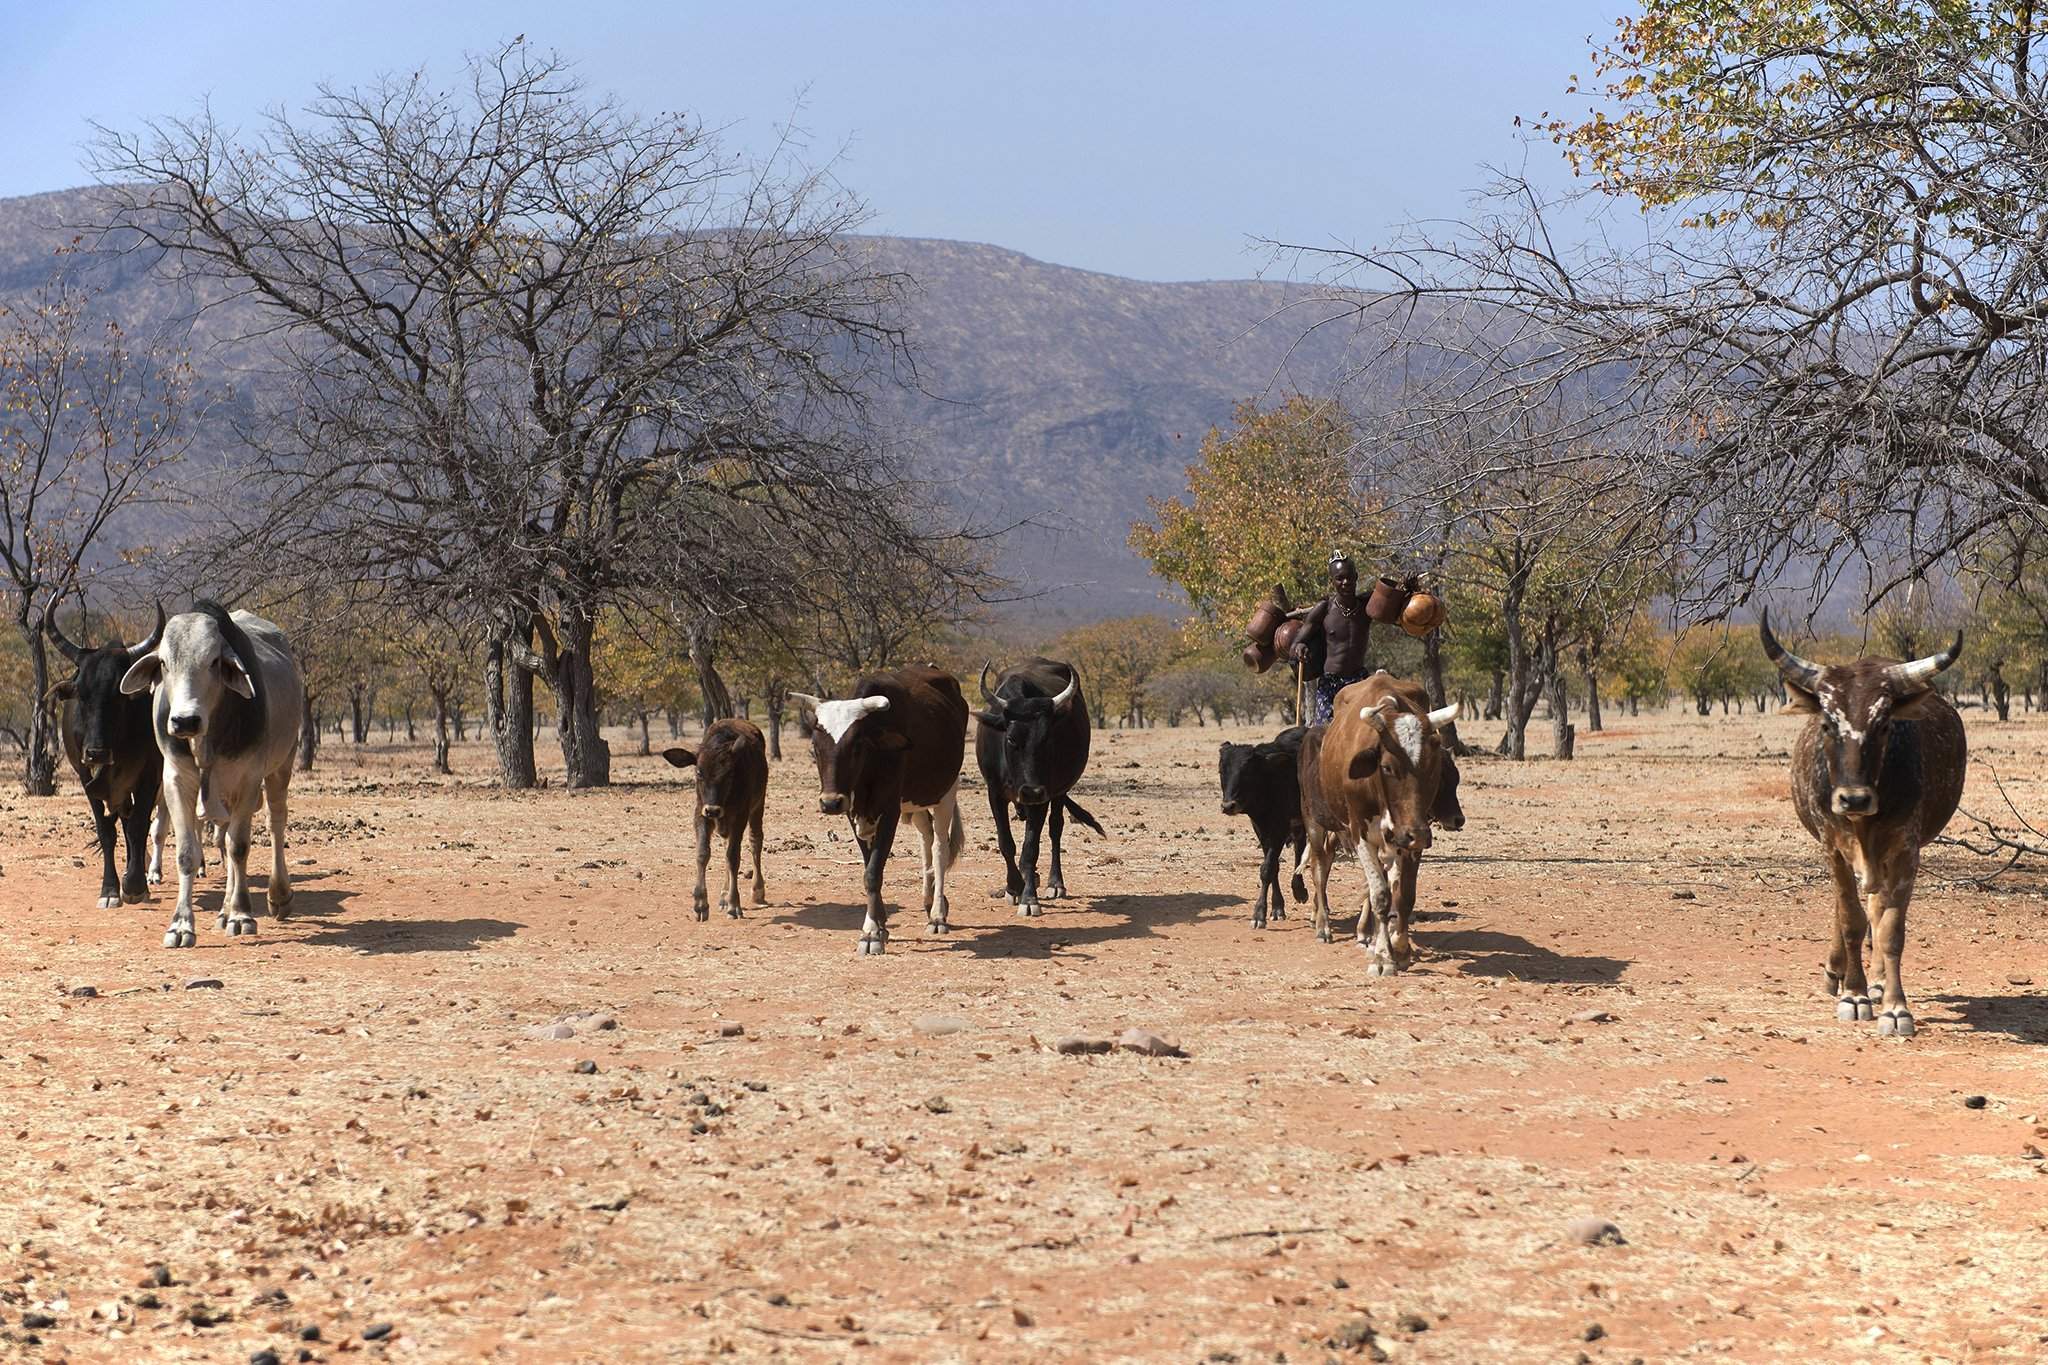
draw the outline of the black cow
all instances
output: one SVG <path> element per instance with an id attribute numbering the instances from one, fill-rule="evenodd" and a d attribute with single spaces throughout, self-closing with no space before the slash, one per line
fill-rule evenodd
<path id="1" fill-rule="evenodd" d="M 862 679 L 849 699 L 828 700 L 795 692 L 789 695 L 813 713 L 812 743 L 820 780 L 820 811 L 848 816 L 863 858 L 866 914 L 858 952 L 879 955 L 886 949 L 888 910 L 881 897 L 882 879 L 900 817 L 907 813 L 921 836 L 924 859 L 924 900 L 930 934 L 949 932 L 945 874 L 964 846 L 957 794 L 969 710 L 956 677 L 927 664 L 876 674 Z"/>
<path id="2" fill-rule="evenodd" d="M 1067 794 L 1085 770 L 1090 748 L 1090 718 L 1074 668 L 1067 663 L 1034 656 L 1001 672 L 992 691 L 985 665 L 979 686 L 986 708 L 977 713 L 976 759 L 985 782 L 1000 849 L 1006 864 L 1006 895 L 1024 917 L 1040 915 L 1037 863 L 1042 832 L 1050 819 L 1051 862 L 1047 896 L 1055 900 L 1067 894 L 1061 862 L 1063 828 L 1067 814 L 1101 836 L 1103 827 Z M 1021 866 L 1008 812 L 1013 803 L 1025 825 Z"/>
<path id="3" fill-rule="evenodd" d="M 742 833 L 750 833 L 753 873 L 753 903 L 758 906 L 767 903 L 761 863 L 763 819 L 768 770 L 763 732 L 748 720 L 731 718 L 712 722 L 696 752 L 678 746 L 663 750 L 663 758 L 675 767 L 694 767 L 696 780 L 697 875 L 693 895 L 693 912 L 700 923 L 709 916 L 706 877 L 713 833 L 726 839 L 727 878 L 720 905 L 732 918 L 742 917 L 739 877 Z"/>
<path id="4" fill-rule="evenodd" d="M 133 646 L 114 643 L 88 650 L 70 642 L 51 618 L 45 615 L 43 632 L 74 667 L 74 677 L 59 683 L 54 692 L 62 700 L 61 733 L 66 756 L 81 782 L 92 812 L 104 864 L 99 909 L 147 900 L 149 830 L 161 790 L 163 763 L 152 732 L 149 696 L 123 694 L 119 683 L 135 660 L 155 649 L 162 638 L 166 618 L 159 603 L 155 628 L 145 640 Z M 126 869 L 118 878 L 115 867 L 117 823 L 126 843 Z"/>
<path id="5" fill-rule="evenodd" d="M 1278 861 L 1283 848 L 1292 840 L 1297 866 L 1305 850 L 1305 832 L 1301 816 L 1298 764 L 1305 728 L 1297 726 L 1282 731 L 1274 740 L 1253 745 L 1225 743 L 1219 747 L 1219 778 L 1223 814 L 1249 816 L 1262 851 L 1260 885 L 1252 922 L 1254 928 L 1267 927 L 1269 908 L 1273 918 L 1286 918 L 1278 876 Z M 1292 879 L 1292 891 L 1297 902 L 1307 901 L 1307 889 L 1298 869 Z"/>

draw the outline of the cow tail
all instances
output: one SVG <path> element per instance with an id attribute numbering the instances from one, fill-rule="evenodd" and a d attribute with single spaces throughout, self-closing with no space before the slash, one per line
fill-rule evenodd
<path id="1" fill-rule="evenodd" d="M 948 840 L 947 860 L 949 865 L 959 858 L 965 846 L 964 821 L 956 799 Z"/>
<path id="2" fill-rule="evenodd" d="M 1080 824 L 1090 829 L 1099 836 L 1106 837 L 1106 832 L 1094 817 L 1072 800 L 1069 795 L 1061 798 L 1064 809 L 1068 816 Z"/>

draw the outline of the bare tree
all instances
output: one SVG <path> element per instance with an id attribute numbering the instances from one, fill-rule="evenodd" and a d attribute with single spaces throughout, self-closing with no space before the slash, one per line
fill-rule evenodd
<path id="1" fill-rule="evenodd" d="M 0 561 L 15 622 L 28 651 L 34 705 L 27 717 L 25 785 L 31 796 L 55 792 L 56 750 L 43 622 L 96 571 L 120 561 L 102 542 L 123 518 L 164 495 L 159 476 L 184 453 L 190 373 L 178 358 L 150 345 L 137 351 L 117 324 L 92 318 L 86 295 L 60 279 L 18 305 L 0 305 Z"/>
<path id="2" fill-rule="evenodd" d="M 118 202 L 110 221 L 266 309 L 293 387 L 265 441 L 276 488 L 290 496 L 301 545 L 356 574 L 393 581 L 412 594 L 462 603 L 489 622 L 486 695 L 504 782 L 531 784 L 531 679 L 552 689 L 570 786 L 609 780 L 590 656 L 601 612 L 649 586 L 666 557 L 649 548 L 683 543 L 708 552 L 694 572 L 713 585 L 731 581 L 716 532 L 720 517 L 753 513 L 768 494 L 814 521 L 836 521 L 845 494 L 888 482 L 889 470 L 866 432 L 869 394 L 905 361 L 896 315 L 902 284 L 849 235 L 865 212 L 824 173 L 741 166 L 704 127 L 682 116 L 645 120 L 586 94 L 561 61 L 516 43 L 470 63 L 464 89 L 444 94 L 421 75 L 322 91 L 302 117 L 275 111 L 254 138 L 239 142 L 205 114 L 99 138 L 97 167 Z"/>

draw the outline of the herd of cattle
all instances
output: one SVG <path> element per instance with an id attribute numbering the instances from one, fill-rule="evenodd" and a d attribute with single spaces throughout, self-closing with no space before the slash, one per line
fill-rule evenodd
<path id="1" fill-rule="evenodd" d="M 254 813 L 267 800 L 273 859 L 267 900 L 279 916 L 291 900 L 284 856 L 288 791 L 302 711 L 303 679 L 284 633 L 263 618 L 202 600 L 132 645 L 76 646 L 49 620 L 43 627 L 75 671 L 58 685 L 64 747 L 91 807 L 103 856 L 101 908 L 145 900 L 160 875 L 165 828 L 175 837 L 180 890 L 164 945 L 193 946 L 193 886 L 204 869 L 200 820 L 217 825 L 227 880 L 218 925 L 233 936 L 256 933 L 245 869 Z M 907 816 L 920 839 L 927 932 L 949 932 L 947 878 L 965 843 L 957 798 L 970 719 L 1012 901 L 1025 916 L 1040 914 L 1039 849 L 1048 822 L 1052 833 L 1047 897 L 1064 897 L 1061 839 L 1068 816 L 1100 834 L 1103 828 L 1070 795 L 1087 768 L 1091 723 L 1077 672 L 1065 662 L 1033 657 L 978 682 L 982 706 L 971 712 L 958 679 L 931 665 L 868 675 L 843 699 L 794 694 L 809 719 L 823 814 L 847 816 L 862 855 L 866 912 L 857 951 L 880 955 L 890 938 L 882 881 L 899 822 Z M 1821 844 L 1836 891 L 1835 935 L 1824 979 L 1842 1020 L 1873 1020 L 1887 1036 L 1915 1032 L 1901 977 L 1906 917 L 1922 848 L 1939 833 L 1959 804 L 1968 758 L 1960 716 L 1933 686 L 1963 644 L 1911 663 L 1872 659 L 1822 667 L 1783 649 L 1764 617 L 1758 631 L 1795 710 L 1811 715 L 1792 751 L 1792 796 L 1800 821 Z M 1462 828 L 1458 768 L 1441 732 L 1458 716 L 1456 704 L 1432 709 L 1422 687 L 1380 671 L 1338 693 L 1329 725 L 1289 728 L 1267 743 L 1220 747 L 1222 811 L 1249 816 L 1263 855 L 1252 926 L 1285 916 L 1278 858 L 1293 845 L 1292 896 L 1313 903 L 1317 939 L 1331 940 L 1328 878 L 1340 852 L 1357 859 L 1367 886 L 1355 933 L 1371 976 L 1398 973 L 1414 960 L 1409 925 L 1431 827 Z M 714 838 L 725 840 L 726 872 L 720 907 L 739 917 L 742 837 L 751 839 L 754 904 L 766 901 L 760 850 L 768 773 L 765 737 L 748 720 L 714 722 L 695 751 L 671 747 L 663 757 L 696 775 L 696 919 L 708 919 L 707 871 Z M 1883 998 L 1874 1004 L 1862 957 L 1867 936 Z M 1013 807 L 1025 825 L 1021 851 L 1010 826 Z M 125 836 L 126 870 L 116 875 L 116 846 Z"/>

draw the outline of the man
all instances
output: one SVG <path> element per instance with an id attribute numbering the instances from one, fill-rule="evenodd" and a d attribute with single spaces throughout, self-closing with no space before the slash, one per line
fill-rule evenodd
<path id="1" fill-rule="evenodd" d="M 1345 686 L 1363 679 L 1373 670 L 1367 655 L 1371 624 L 1357 595 L 1357 572 L 1352 558 L 1340 552 L 1328 561 L 1330 592 L 1320 603 L 1288 613 L 1294 619 L 1305 619 L 1306 625 L 1296 646 L 1304 658 L 1314 661 L 1313 637 L 1320 636 L 1323 657 L 1322 670 L 1317 679 L 1310 724 L 1327 724 L 1331 719 L 1333 699 Z"/>

